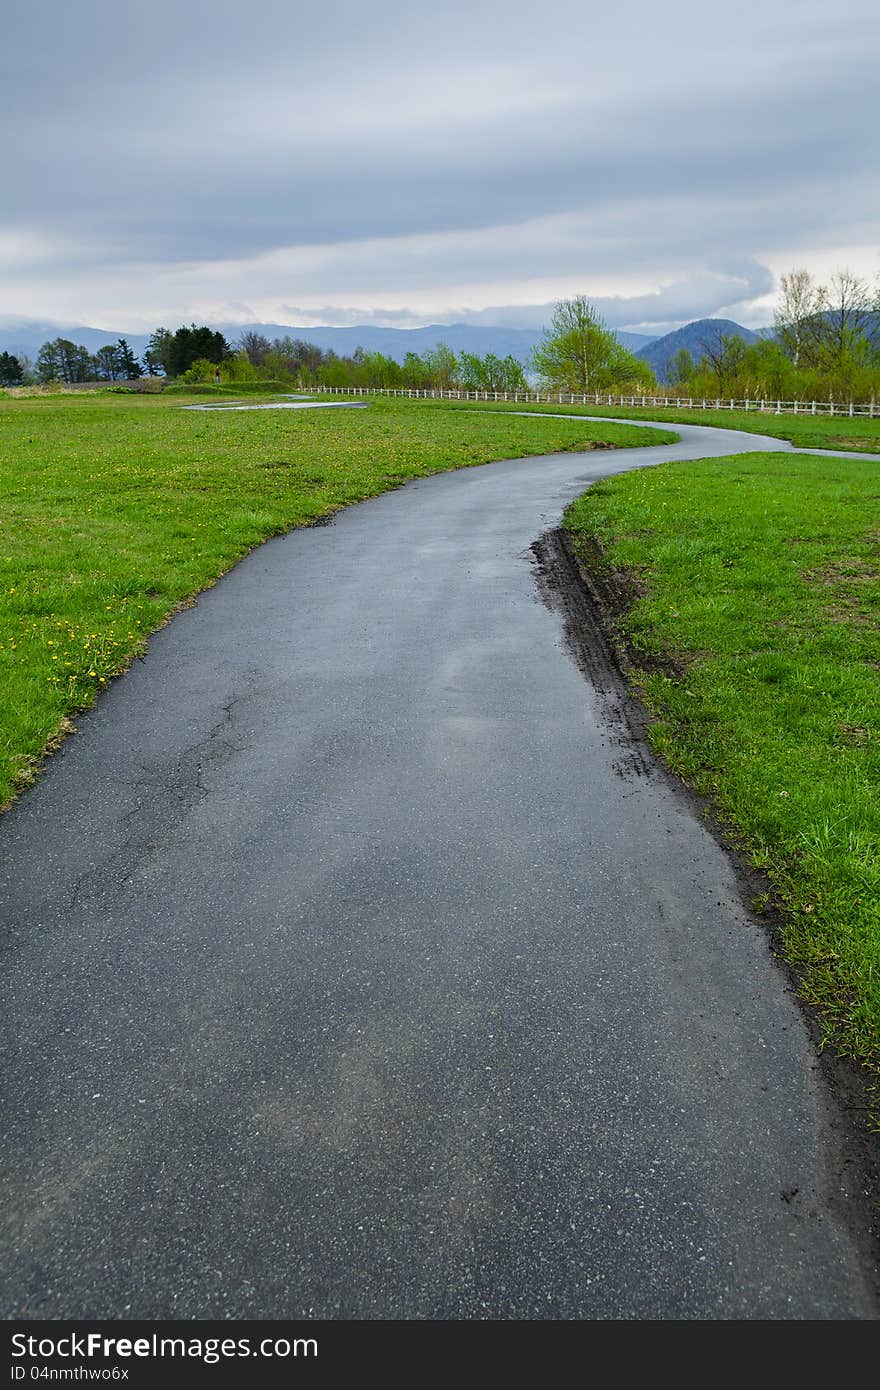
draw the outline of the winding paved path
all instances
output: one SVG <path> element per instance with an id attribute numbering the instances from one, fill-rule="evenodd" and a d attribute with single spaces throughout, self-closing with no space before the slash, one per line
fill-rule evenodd
<path id="1" fill-rule="evenodd" d="M 589 686 L 566 649 L 560 617 L 539 600 L 529 546 L 590 481 L 640 464 L 786 446 L 755 436 L 679 425 L 681 446 L 510 461 L 421 480 L 261 547 L 150 641 L 148 658 L 115 684 L 0 826 L 7 1066 L 1 1304 L 6 1316 L 729 1317 L 874 1316 L 857 1249 L 841 1218 L 830 1108 L 797 1005 L 741 899 L 730 863 L 678 792 L 630 740 L 613 697 Z"/>

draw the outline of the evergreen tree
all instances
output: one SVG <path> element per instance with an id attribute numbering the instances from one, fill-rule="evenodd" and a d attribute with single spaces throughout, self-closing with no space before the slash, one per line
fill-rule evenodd
<path id="1" fill-rule="evenodd" d="M 130 380 L 140 379 L 140 364 L 124 338 L 120 338 L 115 347 L 117 369 L 119 378 Z"/>
<path id="2" fill-rule="evenodd" d="M 218 364 L 232 355 L 231 348 L 221 333 L 213 331 L 208 327 L 192 324 L 188 327 L 182 326 L 174 333 L 168 355 L 169 374 L 175 377 L 180 377 L 198 360 L 205 360 Z"/>
<path id="3" fill-rule="evenodd" d="M 24 374 L 22 366 L 18 358 L 5 351 L 0 354 L 0 386 L 13 386 L 22 385 L 24 378 Z"/>

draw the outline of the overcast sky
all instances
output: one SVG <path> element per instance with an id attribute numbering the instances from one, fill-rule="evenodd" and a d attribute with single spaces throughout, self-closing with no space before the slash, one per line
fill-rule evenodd
<path id="1" fill-rule="evenodd" d="M 875 281 L 880 271 L 880 180 L 878 176 L 880 21 L 877 0 L 748 0 L 594 5 L 591 0 L 423 5 L 416 0 L 265 0 L 248 8 L 241 0 L 153 0 L 137 8 L 109 0 L 11 5 L 0 38 L 0 104 L 4 105 L 0 218 L 0 319 L 27 317 L 137 331 L 186 320 L 412 324 L 459 321 L 539 326 L 554 299 L 585 292 L 616 326 L 655 332 L 702 315 L 729 316 L 752 326 L 770 321 L 778 273 L 802 265 L 824 275 L 845 265 Z"/>

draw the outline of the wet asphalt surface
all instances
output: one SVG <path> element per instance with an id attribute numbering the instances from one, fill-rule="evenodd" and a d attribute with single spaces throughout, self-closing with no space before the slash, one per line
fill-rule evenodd
<path id="1" fill-rule="evenodd" d="M 754 436 L 679 426 L 681 446 L 517 460 L 421 480 L 261 547 L 150 641 L 147 657 L 110 688 L 31 789 L 0 822 L 5 1074 L 0 1309 L 6 1317 L 847 1318 L 875 1316 L 860 1250 L 847 1227 L 834 1148 L 835 1115 L 798 1007 L 759 923 L 748 916 L 730 860 L 631 734 L 613 698 L 587 681 L 566 645 L 561 614 L 542 600 L 530 546 L 592 480 L 645 463 L 787 446 Z"/>

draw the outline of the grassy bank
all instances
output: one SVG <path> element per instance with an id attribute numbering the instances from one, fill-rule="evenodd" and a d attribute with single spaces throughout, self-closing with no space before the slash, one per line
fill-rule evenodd
<path id="1" fill-rule="evenodd" d="M 600 441 L 622 446 L 654 441 L 654 435 L 634 428 L 424 412 L 408 401 L 376 401 L 364 411 L 333 410 L 202 413 L 183 411 L 186 398 L 108 394 L 0 399 L 0 770 L 0 806 L 31 779 L 41 755 L 67 724 L 142 648 L 147 634 L 161 624 L 176 605 L 212 582 L 261 540 L 415 477 L 506 457 L 590 447 Z"/>
<path id="2" fill-rule="evenodd" d="M 636 664 L 635 678 L 655 719 L 651 740 L 672 767 L 711 801 L 719 817 L 770 881 L 773 901 L 782 914 L 785 952 L 802 975 L 803 995 L 819 1007 L 824 1033 L 845 1053 L 880 1068 L 880 462 L 759 454 L 680 464 L 624 475 L 595 486 L 569 509 L 565 521 L 587 562 L 627 573 L 642 594 L 618 625 Z"/>
<path id="3" fill-rule="evenodd" d="M 575 405 L 457 402 L 433 402 L 428 400 L 420 403 L 423 407 L 491 412 L 520 411 L 631 419 L 636 422 L 655 419 L 673 426 L 680 423 L 739 430 L 790 441 L 800 447 L 880 453 L 880 419 L 781 415 L 755 412 L 651 408 L 647 409 Z"/>

